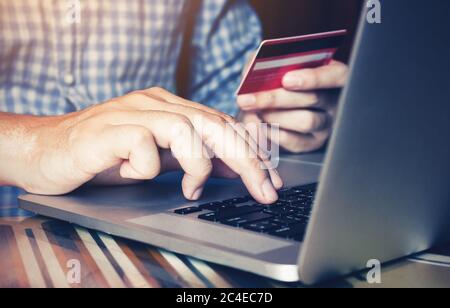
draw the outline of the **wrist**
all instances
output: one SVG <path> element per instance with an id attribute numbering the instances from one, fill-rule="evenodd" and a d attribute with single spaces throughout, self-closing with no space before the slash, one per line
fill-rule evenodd
<path id="1" fill-rule="evenodd" d="M 38 141 L 39 131 L 45 128 L 45 124 L 49 118 L 22 115 L 4 114 L 0 114 L 0 184 L 3 185 L 19 187 L 28 191 L 34 185 L 40 174 L 39 167 L 39 145 Z"/>

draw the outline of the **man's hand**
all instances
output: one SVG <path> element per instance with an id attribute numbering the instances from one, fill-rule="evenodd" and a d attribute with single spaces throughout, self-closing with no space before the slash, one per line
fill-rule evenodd
<path id="1" fill-rule="evenodd" d="M 2 126 L 21 127 L 20 131 L 6 133 L 13 137 L 0 137 L 0 143 L 10 152 L 1 155 L 11 158 L 11 168 L 6 164 L 1 164 L 0 179 L 9 177 L 8 184 L 21 187 L 31 193 L 54 195 L 67 193 L 92 180 L 111 183 L 123 183 L 123 179 L 134 180 L 146 180 L 153 179 L 162 172 L 181 168 L 185 173 L 182 184 L 184 194 L 187 199 L 196 200 L 200 198 L 204 186 L 211 173 L 227 176 L 240 176 L 254 198 L 261 203 L 270 204 L 277 200 L 276 190 L 282 187 L 283 183 L 276 170 L 268 171 L 261 167 L 270 163 L 264 160 L 250 144 L 248 133 L 237 128 L 233 118 L 202 105 L 184 100 L 159 88 L 138 91 L 79 112 L 57 117 L 25 117 L 21 122 L 21 116 L 5 117 Z M 210 159 L 212 153 L 220 159 Z"/>
<path id="2" fill-rule="evenodd" d="M 339 88 L 343 87 L 347 79 L 348 71 L 346 64 L 334 61 L 329 65 L 314 69 L 307 69 L 290 72 L 283 78 L 283 88 L 272 91 L 239 96 L 238 103 L 243 112 L 240 119 L 245 123 L 261 122 L 280 125 L 279 143 L 282 148 L 291 152 L 298 153 L 309 152 L 317 150 L 324 146 L 330 135 L 336 110 Z"/>

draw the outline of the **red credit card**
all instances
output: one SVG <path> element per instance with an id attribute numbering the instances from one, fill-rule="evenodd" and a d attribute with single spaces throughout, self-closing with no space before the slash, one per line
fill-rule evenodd
<path id="1" fill-rule="evenodd" d="M 308 68 L 314 68 L 329 64 L 338 48 L 339 48 L 347 32 L 348 31 L 344 30 L 329 32 L 303 36 L 263 41 L 250 66 L 244 77 L 237 93 L 239 95 L 274 90 L 282 87 L 282 81 L 285 74 L 291 71 Z"/>

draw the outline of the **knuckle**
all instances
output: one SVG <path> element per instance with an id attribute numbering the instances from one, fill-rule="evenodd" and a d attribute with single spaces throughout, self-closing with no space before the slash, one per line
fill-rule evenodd
<path id="1" fill-rule="evenodd" d="M 147 144 L 152 137 L 150 133 L 147 129 L 143 128 L 136 128 L 134 131 L 132 138 L 134 139 L 134 141 L 135 145 L 140 146 Z"/>
<path id="2" fill-rule="evenodd" d="M 218 115 L 213 115 L 208 117 L 210 117 L 210 118 L 213 122 L 222 126 L 225 126 L 230 123 L 225 118 Z"/>
<path id="3" fill-rule="evenodd" d="M 303 77 L 305 84 L 308 88 L 315 88 L 318 84 L 318 77 L 317 73 L 312 70 L 310 70 L 304 72 Z"/>
<path id="4" fill-rule="evenodd" d="M 319 94 L 315 92 L 310 92 L 312 93 L 308 93 L 304 94 L 305 100 L 307 105 L 313 106 L 318 104 L 319 102 Z"/>
<path id="5" fill-rule="evenodd" d="M 226 114 L 225 113 L 224 118 L 228 123 L 233 124 L 237 124 L 238 122 L 233 116 Z"/>
<path id="6" fill-rule="evenodd" d="M 144 128 L 137 127 L 131 126 L 120 126 L 116 128 L 118 129 L 112 130 L 113 134 L 109 136 L 113 139 L 110 141 L 120 141 L 126 139 L 127 143 L 131 144 L 135 147 L 139 147 L 150 141 L 151 136 L 152 137 L 149 131 Z M 107 125 L 103 127 L 103 132 L 107 134 L 111 131 L 109 130 L 115 126 Z"/>
<path id="7" fill-rule="evenodd" d="M 179 114 L 172 114 L 171 116 L 174 123 L 178 124 L 190 129 L 193 129 L 193 126 L 190 120 L 187 116 Z"/>
<path id="8" fill-rule="evenodd" d="M 115 108 L 108 107 L 106 108 L 102 108 L 99 112 L 88 119 L 87 122 L 104 122 L 113 123 L 117 120 L 121 119 L 123 116 L 123 111 L 119 109 Z"/>
<path id="9" fill-rule="evenodd" d="M 134 101 L 148 101 L 152 98 L 144 92 L 142 91 L 136 91 L 127 95 L 127 99 Z"/>
<path id="10" fill-rule="evenodd" d="M 229 123 L 225 118 L 220 116 L 221 115 L 212 114 L 204 112 L 200 112 L 199 117 L 207 124 L 206 126 L 212 129 L 220 128 L 224 128 Z"/>
<path id="11" fill-rule="evenodd" d="M 300 122 L 299 120 L 299 124 L 301 127 L 301 129 L 307 132 L 313 130 L 317 124 L 317 118 L 314 114 L 309 112 L 305 112 L 301 118 Z"/>
<path id="12" fill-rule="evenodd" d="M 276 98 L 277 96 L 277 92 L 275 91 L 267 91 L 269 92 L 264 92 L 259 95 L 259 97 L 257 97 L 257 102 L 264 107 L 271 107 L 275 105 Z"/>
<path id="13" fill-rule="evenodd" d="M 188 138 L 192 138 L 194 130 L 194 127 L 189 118 L 183 115 L 179 114 L 168 114 L 167 120 L 171 123 L 174 123 L 171 127 L 172 131 L 172 137 L 176 140 L 182 140 Z"/>
<path id="14" fill-rule="evenodd" d="M 148 90 L 153 94 L 157 95 L 160 94 L 164 94 L 168 92 L 163 88 L 161 87 L 152 87 Z"/>
<path id="15" fill-rule="evenodd" d="M 98 105 L 99 108 L 103 110 L 113 109 L 117 109 L 121 108 L 125 105 L 124 102 L 119 99 L 113 99 L 111 100 L 106 102 L 102 104 Z"/>
<path id="16" fill-rule="evenodd" d="M 255 158 L 249 158 L 246 160 L 245 167 L 246 169 L 251 170 L 262 170 L 262 163 L 259 159 Z"/>

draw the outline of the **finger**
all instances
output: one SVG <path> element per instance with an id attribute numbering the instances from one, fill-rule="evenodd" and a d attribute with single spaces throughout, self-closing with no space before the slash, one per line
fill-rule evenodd
<path id="1" fill-rule="evenodd" d="M 99 140 L 98 145 L 102 152 L 99 157 L 103 158 L 103 165 L 99 168 L 103 170 L 96 170 L 97 174 L 109 169 L 114 166 L 120 164 L 120 174 L 123 179 L 144 180 L 152 179 L 158 175 L 161 170 L 161 166 L 158 149 L 154 139 L 150 131 L 143 126 L 137 125 L 127 125 L 113 126 L 106 127 L 102 137 Z"/>
<path id="2" fill-rule="evenodd" d="M 345 85 L 348 75 L 348 67 L 342 63 L 337 61 L 333 61 L 328 65 L 313 69 L 306 69 L 293 71 L 286 74 L 283 79 L 283 87 L 288 90 L 295 91 L 306 91 L 322 89 L 340 88 Z"/>
<path id="3" fill-rule="evenodd" d="M 156 111 L 147 112 L 137 111 L 120 112 L 120 116 L 112 116 L 109 120 L 116 124 L 131 124 L 144 126 L 152 133 L 158 146 L 164 149 L 170 149 L 174 157 L 177 159 L 185 173 L 182 184 L 185 197 L 190 200 L 195 200 L 199 199 L 202 193 L 204 185 L 211 173 L 212 169 L 212 165 L 205 148 L 200 137 L 196 132 L 190 121 L 185 117 L 172 113 Z"/>
<path id="4" fill-rule="evenodd" d="M 269 145 L 268 127 L 266 123 L 263 123 L 261 119 L 257 113 L 251 112 L 244 112 L 240 114 L 240 120 L 242 124 L 243 122 L 248 133 L 251 137 L 250 140 L 250 144 L 255 151 L 257 151 L 259 156 L 263 159 L 264 163 L 268 170 L 273 183 L 276 189 L 281 189 L 284 185 L 283 181 L 276 168 L 273 165 L 271 160 L 275 158 L 271 156 L 273 149 L 269 146 L 273 146 L 273 144 Z"/>
<path id="5" fill-rule="evenodd" d="M 278 124 L 282 129 L 289 130 L 300 133 L 307 134 L 321 131 L 328 128 L 331 124 L 330 117 L 328 113 L 319 111 L 303 110 L 290 110 L 288 111 L 277 111 L 265 112 L 261 114 L 262 119 L 268 123 L 273 124 Z"/>
<path id="6" fill-rule="evenodd" d="M 193 108 L 214 115 L 218 116 L 230 122 L 235 122 L 231 116 L 212 108 L 199 103 L 187 100 L 172 93 L 164 89 L 160 88 L 151 88 L 142 92 L 152 97 L 156 97 L 161 99 L 169 103 L 179 105 L 186 107 Z"/>
<path id="7" fill-rule="evenodd" d="M 238 104 L 242 110 L 247 111 L 274 109 L 308 108 L 313 108 L 311 107 L 320 108 L 318 95 L 314 92 L 295 92 L 282 89 L 277 89 L 277 90 L 262 92 L 251 94 L 242 95 L 238 97 Z"/>
<path id="8" fill-rule="evenodd" d="M 261 203 L 270 204 L 276 201 L 278 197 L 277 193 L 263 162 L 258 155 L 249 144 L 232 126 L 225 123 L 216 122 L 199 128 L 203 133 L 202 137 L 206 144 L 214 153 L 216 157 L 220 159 L 234 172 L 239 174 L 252 196 Z"/>
<path id="9" fill-rule="evenodd" d="M 240 175 L 250 192 L 256 199 L 262 203 L 272 203 L 276 201 L 278 197 L 274 185 L 279 186 L 282 179 L 273 174 L 275 184 L 271 182 L 270 174 L 267 174 L 263 163 L 256 152 L 252 149 L 246 140 L 238 134 L 233 126 L 234 118 L 230 121 L 222 116 L 216 115 L 183 105 L 175 104 L 163 104 L 159 101 L 149 98 L 147 103 L 141 107 L 147 110 L 168 111 L 176 113 L 189 119 L 205 144 L 214 154 L 218 158 L 224 161 L 230 168 L 234 172 Z M 268 183 L 264 180 L 269 179 Z"/>
<path id="10" fill-rule="evenodd" d="M 230 168 L 234 172 L 240 175 L 249 192 L 260 202 L 269 204 L 275 202 L 278 198 L 274 185 L 263 167 L 263 163 L 256 153 L 252 150 L 247 141 L 242 138 L 230 124 L 229 120 L 225 119 L 221 116 L 214 115 L 188 106 L 173 104 L 163 104 L 159 101 L 149 98 L 147 104 L 142 108 L 158 110 L 169 110 L 176 113 L 180 116 L 187 117 L 194 126 L 196 131 L 200 136 L 207 148 L 211 149 L 216 157 L 224 161 Z M 136 100 L 144 101 L 144 99 L 136 94 Z M 159 135 L 152 130 L 155 136 Z M 161 132 L 163 135 L 168 133 Z"/>
<path id="11" fill-rule="evenodd" d="M 121 164 L 120 164 L 108 169 L 97 175 L 89 183 L 93 185 L 107 186 L 116 185 L 124 185 L 135 184 L 140 182 L 143 180 L 136 180 L 123 178 L 120 174 Z M 170 150 L 161 149 L 159 151 L 161 166 L 161 170 L 160 175 L 168 172 L 178 171 L 182 170 L 180 164 L 173 156 Z M 230 174 L 225 174 L 224 177 L 229 175 Z"/>
<path id="12" fill-rule="evenodd" d="M 235 179 L 239 177 L 239 175 L 235 173 L 224 163 L 218 159 L 212 159 L 213 168 L 212 175 L 213 177 L 231 179 Z M 174 158 L 170 151 L 165 150 L 161 150 L 160 153 L 162 168 L 162 173 L 180 170 L 182 169 L 179 162 Z"/>
<path id="13" fill-rule="evenodd" d="M 142 180 L 127 179 L 123 178 L 120 174 L 120 171 L 121 165 L 117 165 L 104 171 L 97 175 L 88 183 L 92 185 L 103 186 L 126 185 L 128 185 L 135 184 L 140 182 Z"/>
<path id="14" fill-rule="evenodd" d="M 187 199 L 192 200 L 198 200 L 202 195 L 205 183 L 210 176 L 213 168 L 211 160 L 207 156 L 207 152 L 200 137 L 190 122 L 188 123 L 179 122 L 176 127 L 172 127 L 172 133 L 169 146 L 172 152 L 173 156 L 177 159 L 185 173 L 182 184 L 183 190 Z"/>
<path id="15" fill-rule="evenodd" d="M 198 115 L 200 113 L 215 117 L 221 118 L 223 120 L 230 123 L 236 123 L 236 120 L 231 116 L 204 105 L 186 100 L 170 93 L 163 89 L 157 88 L 152 88 L 147 90 L 137 91 L 124 97 L 122 100 L 124 101 L 126 106 L 139 110 L 150 110 L 171 112 L 189 116 Z"/>
<path id="16" fill-rule="evenodd" d="M 275 167 L 272 162 L 271 151 L 272 150 L 269 146 L 267 132 L 269 125 L 262 123 L 252 123 L 245 126 L 245 129 L 243 124 L 236 124 L 236 130 L 248 143 L 253 151 L 256 152 L 263 163 L 263 168 L 266 169 L 274 186 L 277 190 L 281 189 L 284 185 L 280 175 Z"/>
<path id="17" fill-rule="evenodd" d="M 279 142 L 280 147 L 290 152 L 299 154 L 302 153 L 306 153 L 316 151 L 322 148 L 325 144 L 329 136 L 329 132 L 326 131 L 318 133 L 312 134 L 301 134 L 290 131 L 284 130 L 280 130 L 279 135 L 279 140 L 274 140 L 275 142 Z"/>

